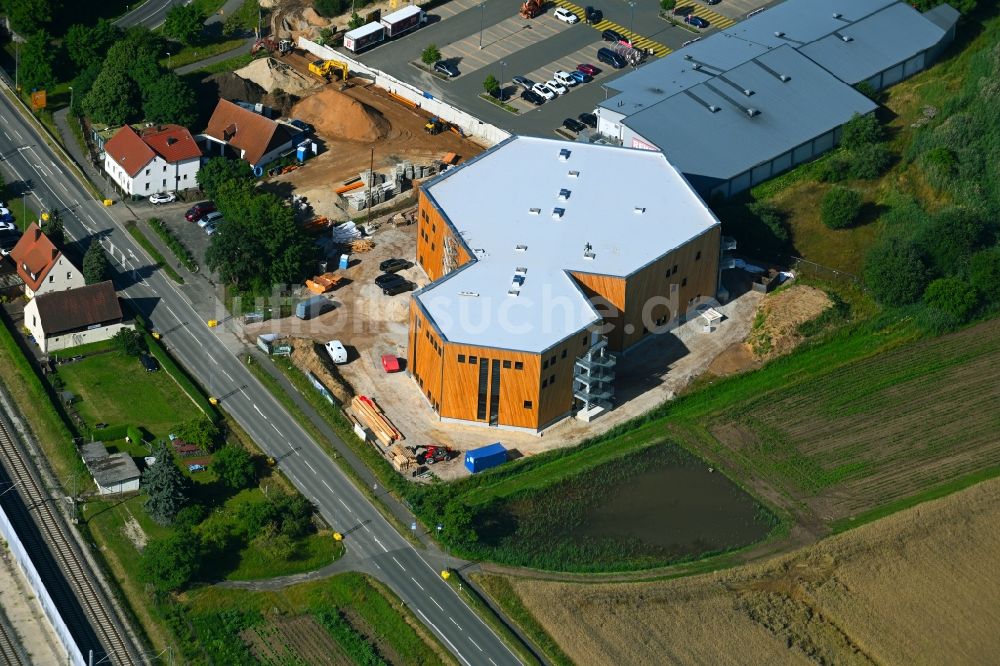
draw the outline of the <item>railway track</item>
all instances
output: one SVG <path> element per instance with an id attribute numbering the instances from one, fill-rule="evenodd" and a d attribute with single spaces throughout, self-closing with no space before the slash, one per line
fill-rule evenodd
<path id="1" fill-rule="evenodd" d="M 57 568 L 71 589 L 80 605 L 86 620 L 95 633 L 101 648 L 106 651 L 108 659 L 103 662 L 126 666 L 140 664 L 108 608 L 108 602 L 92 582 L 71 539 L 66 535 L 62 523 L 56 516 L 49 502 L 50 498 L 40 487 L 24 461 L 22 454 L 10 432 L 6 419 L 0 418 L 0 459 L 11 482 L 15 486 L 45 541 Z M 95 649 L 95 662 L 104 659 L 105 655 L 97 654 Z"/>
<path id="2" fill-rule="evenodd" d="M 30 666 L 27 662 L 22 659 L 22 652 L 16 640 L 9 635 L 5 623 L 0 622 L 0 663 L 10 666 Z"/>

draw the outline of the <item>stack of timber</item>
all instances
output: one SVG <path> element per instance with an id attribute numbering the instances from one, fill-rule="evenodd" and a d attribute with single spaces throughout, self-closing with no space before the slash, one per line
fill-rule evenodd
<path id="1" fill-rule="evenodd" d="M 318 294 L 323 294 L 333 290 L 343 281 L 343 278 L 332 272 L 328 272 L 321 275 L 315 276 L 311 279 L 307 279 L 305 282 L 306 287 L 313 293 Z"/>
<path id="2" fill-rule="evenodd" d="M 393 444 L 390 448 L 387 454 L 392 464 L 396 470 L 402 472 L 410 470 L 418 466 L 417 458 L 414 452 L 409 449 L 398 444 Z"/>
<path id="3" fill-rule="evenodd" d="M 402 434 L 397 430 L 372 399 L 366 396 L 358 395 L 351 400 L 351 408 L 360 423 L 371 431 L 383 446 L 388 447 L 395 441 L 403 439 Z"/>
<path id="4" fill-rule="evenodd" d="M 352 240 L 349 244 L 350 249 L 353 254 L 368 252 L 374 247 L 374 242 L 370 239 L 363 238 Z"/>
<path id="5" fill-rule="evenodd" d="M 308 233 L 319 233 L 327 229 L 330 225 L 330 220 L 324 216 L 318 216 L 303 224 L 303 230 Z"/>

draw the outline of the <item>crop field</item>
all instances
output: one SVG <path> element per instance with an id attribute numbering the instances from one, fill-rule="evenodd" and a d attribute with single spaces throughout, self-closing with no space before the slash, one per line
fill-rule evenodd
<path id="1" fill-rule="evenodd" d="M 240 638 L 248 645 L 253 656 L 260 664 L 278 666 L 305 664 L 320 666 L 350 666 L 353 662 L 344 653 L 323 627 L 310 616 L 298 616 L 289 618 L 277 618 L 265 624 L 240 631 Z"/>
<path id="2" fill-rule="evenodd" d="M 951 335 L 926 340 L 892 352 L 847 365 L 729 409 L 709 422 L 708 429 L 723 446 L 723 454 L 756 478 L 763 478 L 789 495 L 791 499 L 804 502 L 826 523 L 883 505 L 996 464 L 1000 459 L 1000 382 L 996 382 L 995 369 L 1000 367 L 1000 320 L 993 320 Z"/>
<path id="3" fill-rule="evenodd" d="M 944 498 L 915 507 L 769 561 L 698 576 L 658 582 L 584 584 L 486 576 L 513 588 L 519 603 L 576 664 L 642 663 L 763 664 L 956 664 L 993 663 L 1000 652 L 1000 605 L 1000 578 L 992 574 L 1000 567 L 1000 480 L 992 479 Z"/>

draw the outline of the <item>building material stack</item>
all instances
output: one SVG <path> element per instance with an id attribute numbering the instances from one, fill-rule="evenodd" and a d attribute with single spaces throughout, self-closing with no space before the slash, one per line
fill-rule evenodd
<path id="1" fill-rule="evenodd" d="M 366 396 L 358 395 L 353 398 L 351 402 L 352 411 L 361 424 L 369 429 L 383 446 L 388 447 L 395 441 L 403 439 L 402 434 L 397 430 L 372 399 Z"/>
<path id="2" fill-rule="evenodd" d="M 408 448 L 394 443 L 390 448 L 388 454 L 391 463 L 396 470 L 400 472 L 405 472 L 416 468 L 418 465 L 416 454 Z"/>
<path id="3" fill-rule="evenodd" d="M 306 287 L 312 292 L 316 294 L 323 294 L 333 290 L 343 281 L 343 278 L 332 272 L 328 272 L 321 275 L 314 276 L 312 279 L 307 279 L 305 282 Z"/>

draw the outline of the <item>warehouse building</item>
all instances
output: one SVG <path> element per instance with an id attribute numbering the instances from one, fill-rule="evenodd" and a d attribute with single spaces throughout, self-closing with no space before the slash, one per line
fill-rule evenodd
<path id="1" fill-rule="evenodd" d="M 909 5 L 895 0 L 789 0 L 609 83 L 616 93 L 596 108 L 599 134 L 623 146 L 662 151 L 703 196 L 731 196 L 825 152 L 839 143 L 841 126 L 857 114 L 872 113 L 878 106 L 853 87 L 863 83 L 878 91 L 926 68 L 952 40 L 959 13 L 946 4 L 922 14 Z"/>
<path id="2" fill-rule="evenodd" d="M 433 282 L 413 295 L 410 307 L 408 371 L 440 419 L 537 431 L 571 414 L 587 419 L 610 407 L 614 380 L 614 352 L 627 350 L 648 335 L 674 325 L 702 298 L 716 296 L 719 269 L 720 223 L 662 153 L 624 148 L 513 136 L 469 162 L 428 182 L 419 191 L 417 260 Z"/>

